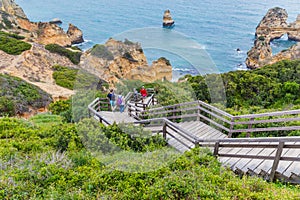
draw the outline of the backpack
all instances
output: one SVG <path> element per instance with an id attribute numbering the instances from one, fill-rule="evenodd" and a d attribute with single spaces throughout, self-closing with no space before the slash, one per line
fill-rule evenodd
<path id="1" fill-rule="evenodd" d="M 117 105 L 121 105 L 122 103 L 122 97 L 118 97 L 117 101 Z"/>
<path id="2" fill-rule="evenodd" d="M 111 95 L 111 100 L 114 101 L 115 101 L 115 94 L 113 92 Z"/>

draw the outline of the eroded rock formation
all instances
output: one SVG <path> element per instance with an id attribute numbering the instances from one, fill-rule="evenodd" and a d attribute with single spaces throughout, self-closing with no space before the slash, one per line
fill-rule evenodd
<path id="1" fill-rule="evenodd" d="M 21 7 L 20 7 L 12 0 L 0 0 L 0 29 L 3 29 L 7 31 L 16 33 L 22 35 L 26 37 L 27 41 L 36 42 L 42 44 L 49 44 L 54 43 L 63 46 L 71 46 L 71 44 L 75 44 L 83 42 L 82 31 L 77 28 L 77 27 L 73 25 L 69 25 L 68 33 L 65 33 L 62 28 L 55 24 L 48 22 L 31 22 L 26 16 Z"/>
<path id="2" fill-rule="evenodd" d="M 76 26 L 72 24 L 69 24 L 69 26 L 67 32 L 68 37 L 71 39 L 71 43 L 74 44 L 78 44 L 84 42 L 83 35 L 82 31 Z"/>
<path id="3" fill-rule="evenodd" d="M 163 27 L 170 27 L 174 26 L 174 22 L 175 23 L 171 16 L 170 10 L 166 10 L 164 13 L 163 18 Z"/>
<path id="4" fill-rule="evenodd" d="M 39 87 L 48 93 L 51 94 L 54 99 L 57 99 L 71 96 L 75 92 L 64 88 L 63 88 L 55 84 L 55 82 L 52 76 L 53 72 L 52 65 L 58 65 L 76 67 L 66 57 L 51 53 L 45 49 L 43 45 L 33 43 L 31 50 L 26 51 L 21 54 L 16 56 L 7 54 L 0 50 L 0 73 L 8 74 L 14 76 L 21 78 L 26 81 Z"/>
<path id="5" fill-rule="evenodd" d="M 141 80 L 147 82 L 152 82 L 156 80 L 161 80 L 163 79 L 171 81 L 172 77 L 172 67 L 166 59 L 160 59 L 152 64 L 150 67 L 148 64 L 146 58 L 141 47 L 138 43 L 133 43 L 129 41 L 121 42 L 113 39 L 109 39 L 104 45 L 97 45 L 93 48 L 85 53 L 81 58 L 80 66 L 88 71 L 93 73 L 102 78 L 109 83 L 113 84 L 119 82 L 120 79 L 126 79 Z"/>
<path id="6" fill-rule="evenodd" d="M 288 15 L 285 9 L 280 8 L 276 7 L 269 10 L 263 18 L 259 24 L 256 29 L 256 39 L 254 43 L 254 47 L 247 53 L 248 56 L 246 60 L 246 64 L 248 68 L 253 69 L 261 67 L 268 64 L 272 64 L 284 59 L 300 59 L 300 43 L 299 45 L 300 38 L 300 16 L 299 14 L 296 21 L 288 24 L 287 21 Z M 298 43 L 286 50 L 282 51 L 276 55 L 272 55 L 272 49 L 270 45 L 271 41 L 279 38 L 283 36 L 285 33 L 290 40 L 298 41 Z"/>
<path id="7" fill-rule="evenodd" d="M 0 3 L 0 10 L 10 15 L 25 18 L 27 19 L 27 17 L 22 8 L 13 1 L 15 0 L 1 0 Z"/>
<path id="8" fill-rule="evenodd" d="M 25 36 L 26 40 L 32 44 L 32 48 L 24 52 L 20 55 L 10 55 L 0 50 L 0 73 L 4 73 L 21 78 L 39 87 L 48 93 L 52 95 L 53 99 L 67 98 L 75 92 L 56 85 L 52 76 L 53 72 L 52 65 L 60 65 L 75 68 L 81 68 L 86 70 L 111 84 L 115 84 L 121 80 L 126 78 L 151 82 L 157 80 L 172 80 L 172 68 L 168 60 L 162 58 L 154 62 L 149 66 L 140 44 L 126 40 L 123 42 L 110 39 L 103 45 L 98 44 L 83 54 L 79 65 L 74 65 L 68 58 L 52 53 L 45 49 L 45 44 L 55 43 L 64 46 L 69 46 L 72 44 L 82 42 L 82 32 L 75 26 L 70 23 L 69 28 L 66 34 L 58 25 L 47 22 L 30 22 L 22 10 L 11 0 L 0 0 L 1 5 L 0 16 L 0 28 L 5 31 L 13 32 Z"/>

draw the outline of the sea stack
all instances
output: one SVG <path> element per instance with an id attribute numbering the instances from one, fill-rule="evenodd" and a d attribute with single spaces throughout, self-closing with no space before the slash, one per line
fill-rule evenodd
<path id="1" fill-rule="evenodd" d="M 168 28 L 172 28 L 175 24 L 173 23 L 175 23 L 171 16 L 170 10 L 166 10 L 164 13 L 163 20 L 163 27 Z"/>

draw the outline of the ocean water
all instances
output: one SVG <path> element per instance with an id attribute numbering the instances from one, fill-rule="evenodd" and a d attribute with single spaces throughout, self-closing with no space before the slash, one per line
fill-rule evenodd
<path id="1" fill-rule="evenodd" d="M 154 0 L 150 1 L 142 0 L 129 0 L 125 1 L 117 0 L 106 0 L 88 1 L 79 0 L 75 1 L 67 0 L 62 1 L 54 0 L 47 0 L 43 1 L 35 0 L 15 0 L 15 2 L 21 6 L 31 21 L 48 21 L 54 18 L 58 18 L 63 21 L 62 28 L 67 29 L 68 23 L 76 24 L 83 32 L 85 41 L 86 42 L 78 46 L 85 50 L 91 47 L 95 44 L 103 43 L 110 37 L 116 38 L 121 40 L 125 38 L 141 43 L 149 63 L 162 56 L 168 58 L 173 66 L 175 71 L 179 76 L 187 73 L 198 74 L 226 72 L 241 69 L 246 69 L 245 62 L 248 50 L 252 47 L 254 40 L 255 29 L 259 22 L 266 13 L 269 8 L 278 6 L 286 9 L 289 15 L 289 22 L 295 21 L 298 14 L 300 14 L 300 2 L 295 0 L 276 0 L 272 1 L 262 0 L 254 0 L 250 1 L 240 0 L 233 1 L 225 0 L 191 0 L 187 1 L 181 0 Z M 172 16 L 175 21 L 175 27 L 170 30 L 162 28 L 162 17 L 165 9 L 170 9 Z M 287 40 L 286 36 L 273 42 L 272 46 L 274 54 L 286 48 L 294 43 Z M 236 51 L 238 47 L 242 51 Z"/>

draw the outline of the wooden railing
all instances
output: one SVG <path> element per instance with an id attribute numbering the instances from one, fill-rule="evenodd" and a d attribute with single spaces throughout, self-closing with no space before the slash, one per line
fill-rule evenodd
<path id="1" fill-rule="evenodd" d="M 136 118 L 138 119 L 142 119 L 139 116 L 140 114 L 152 105 L 154 105 L 156 103 L 155 94 L 151 94 L 150 97 L 147 97 L 147 101 L 145 102 L 129 102 L 127 103 L 129 116 L 131 116 Z"/>
<path id="2" fill-rule="evenodd" d="M 300 162 L 300 157 L 298 157 L 298 154 L 296 155 L 283 156 L 282 154 L 283 150 L 288 148 L 291 149 L 300 149 L 300 137 L 275 137 L 277 138 L 271 137 L 273 138 L 246 138 L 238 139 L 240 138 L 230 139 L 231 138 L 216 140 L 199 140 L 198 146 L 213 147 L 214 149 L 214 155 L 218 157 L 239 158 L 256 159 L 269 160 L 273 160 L 271 171 L 269 176 L 269 180 L 272 181 L 274 180 L 275 173 L 278 167 L 280 161 L 296 161 Z M 219 153 L 220 148 L 230 148 L 231 150 L 235 148 L 272 148 L 276 152 L 274 156 L 266 155 L 252 155 L 242 154 L 234 153 L 236 154 L 226 153 Z"/>
<path id="3" fill-rule="evenodd" d="M 146 124 L 148 125 L 154 122 L 156 127 L 158 122 L 162 127 L 162 130 L 158 132 L 162 132 L 163 136 L 164 139 L 167 140 L 167 136 L 169 136 L 173 138 L 180 143 L 186 147 L 190 149 L 194 147 L 188 144 L 184 141 L 175 136 L 174 133 L 177 134 L 182 137 L 186 140 L 190 142 L 194 145 L 199 145 L 199 139 L 177 125 L 166 118 L 158 118 L 154 119 L 144 120 L 134 122 L 134 123 L 139 124 Z"/>
<path id="4" fill-rule="evenodd" d="M 88 110 L 90 118 L 92 116 L 98 117 L 97 118 L 99 119 L 100 123 L 105 123 L 107 125 L 111 125 L 106 119 L 102 117 L 99 113 L 103 108 L 107 108 L 108 107 L 102 105 L 107 105 L 107 100 L 108 102 L 109 110 L 110 108 L 110 104 L 108 100 L 109 99 L 99 98 L 99 97 L 97 98 L 92 102 L 88 105 Z"/>
<path id="5" fill-rule="evenodd" d="M 137 110 L 136 115 L 141 119 L 162 118 L 164 117 L 170 120 L 180 121 L 181 120 L 187 120 L 187 118 L 193 118 L 204 122 L 213 127 L 222 131 L 223 132 L 228 134 L 228 137 L 232 137 L 232 134 L 239 133 L 247 133 L 248 138 L 251 133 L 259 132 L 282 131 L 291 131 L 300 130 L 300 110 L 293 110 L 287 111 L 273 112 L 258 114 L 254 114 L 234 116 L 213 106 L 201 101 L 194 101 L 185 103 L 168 106 L 164 106 L 156 108 L 152 108 L 147 110 Z"/>

